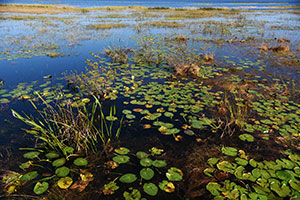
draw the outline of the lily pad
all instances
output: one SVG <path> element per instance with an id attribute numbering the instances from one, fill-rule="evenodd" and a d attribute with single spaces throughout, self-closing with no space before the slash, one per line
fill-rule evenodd
<path id="1" fill-rule="evenodd" d="M 24 158 L 29 159 L 33 159 L 38 157 L 40 153 L 35 151 L 31 152 L 29 152 L 24 154 L 24 156 L 23 154 Z"/>
<path id="2" fill-rule="evenodd" d="M 113 160 L 114 161 L 120 164 L 123 164 L 129 162 L 130 159 L 131 158 L 125 155 L 118 155 L 112 158 Z"/>
<path id="3" fill-rule="evenodd" d="M 36 171 L 32 171 L 30 172 L 29 172 L 23 175 L 20 180 L 24 181 L 28 181 L 36 178 L 37 176 L 38 178 L 38 172 Z"/>
<path id="4" fill-rule="evenodd" d="M 146 158 L 149 157 L 149 154 L 148 154 L 144 152 L 140 151 L 136 153 L 136 156 L 140 159 Z"/>
<path id="5" fill-rule="evenodd" d="M 248 134 L 242 134 L 240 136 L 239 134 L 239 138 L 243 141 L 252 142 L 254 142 L 254 137 L 252 135 Z"/>
<path id="6" fill-rule="evenodd" d="M 220 194 L 221 188 L 220 184 L 219 184 L 215 182 L 211 182 L 206 185 L 206 189 L 214 196 L 219 196 Z"/>
<path id="7" fill-rule="evenodd" d="M 129 174 L 122 175 L 119 180 L 121 181 L 119 182 L 126 183 L 132 183 L 136 181 L 137 179 L 136 175 L 131 173 L 127 173 Z"/>
<path id="8" fill-rule="evenodd" d="M 135 115 L 131 114 L 127 114 L 126 117 L 128 119 L 135 119 L 137 117 Z"/>
<path id="9" fill-rule="evenodd" d="M 153 161 L 149 158 L 144 158 L 140 160 L 140 164 L 144 167 L 150 167 L 151 166 Z"/>
<path id="10" fill-rule="evenodd" d="M 151 183 L 145 183 L 143 186 L 143 188 L 144 192 L 148 194 L 148 195 L 155 196 L 158 192 L 158 188 L 155 184 Z"/>
<path id="11" fill-rule="evenodd" d="M 59 177 L 65 177 L 69 174 L 70 170 L 68 167 L 62 166 L 64 167 L 57 168 L 55 172 L 55 174 Z"/>
<path id="12" fill-rule="evenodd" d="M 66 189 L 70 187 L 73 182 L 72 178 L 68 177 L 63 177 L 65 178 L 60 178 L 57 183 L 58 186 L 62 189 Z"/>
<path id="13" fill-rule="evenodd" d="M 54 161 L 53 160 L 52 166 L 57 167 L 63 166 L 66 162 L 66 159 L 65 158 L 62 158 L 58 159 Z"/>
<path id="14" fill-rule="evenodd" d="M 140 171 L 140 175 L 143 179 L 147 180 L 151 180 L 152 179 L 154 175 L 154 171 L 150 168 L 144 168 Z"/>
<path id="15" fill-rule="evenodd" d="M 141 199 L 141 194 L 139 190 L 135 189 L 133 189 L 131 193 L 130 193 L 126 191 L 123 193 L 123 198 L 124 196 L 125 200 L 137 200 Z"/>
<path id="16" fill-rule="evenodd" d="M 181 181 L 183 176 L 183 174 L 181 170 L 177 168 L 173 167 L 171 167 L 166 174 L 166 178 L 167 176 L 168 180 L 173 181 Z"/>
<path id="17" fill-rule="evenodd" d="M 59 156 L 59 154 L 55 152 L 50 152 L 45 155 L 48 159 L 52 159 L 60 157 Z"/>
<path id="18" fill-rule="evenodd" d="M 163 114 L 167 117 L 171 118 L 175 115 L 174 114 L 170 112 L 166 112 Z"/>
<path id="19" fill-rule="evenodd" d="M 222 147 L 222 153 L 229 156 L 237 156 L 237 149 L 236 149 L 232 147 Z"/>
<path id="20" fill-rule="evenodd" d="M 167 165 L 166 161 L 162 160 L 154 160 L 152 163 L 153 166 L 156 167 L 160 168 L 161 167 L 165 167 Z"/>
<path id="21" fill-rule="evenodd" d="M 86 166 L 88 163 L 87 159 L 83 158 L 79 158 L 75 159 L 73 163 L 75 164 L 73 165 L 80 166 Z"/>
<path id="22" fill-rule="evenodd" d="M 192 120 L 191 126 L 194 128 L 199 129 L 201 129 L 205 127 L 203 123 L 203 122 L 196 120 Z"/>
<path id="23" fill-rule="evenodd" d="M 120 147 L 120 148 L 114 150 L 116 153 L 124 155 L 129 153 L 130 151 L 130 150 L 124 147 Z"/>
<path id="24" fill-rule="evenodd" d="M 123 110 L 122 112 L 124 115 L 131 114 L 133 112 L 130 110 L 125 110 L 127 109 Z"/>
<path id="25" fill-rule="evenodd" d="M 37 182 L 35 185 L 33 190 L 35 194 L 39 195 L 44 193 L 48 189 L 49 185 L 47 182 L 44 182 L 40 183 L 42 182 Z"/>
<path id="26" fill-rule="evenodd" d="M 116 121 L 118 118 L 114 116 L 106 116 L 106 120 L 111 121 Z"/>
<path id="27" fill-rule="evenodd" d="M 163 180 L 163 181 L 159 183 L 159 188 L 164 191 L 170 193 L 175 191 L 175 187 L 173 183 L 166 180 Z"/>

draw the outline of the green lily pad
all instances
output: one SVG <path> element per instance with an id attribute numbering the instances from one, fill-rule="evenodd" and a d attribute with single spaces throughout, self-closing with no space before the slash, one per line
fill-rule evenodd
<path id="1" fill-rule="evenodd" d="M 148 154 L 144 152 L 140 151 L 136 153 L 136 156 L 140 159 L 146 158 L 149 157 L 149 154 Z"/>
<path id="2" fill-rule="evenodd" d="M 220 159 L 218 158 L 209 158 L 207 162 L 208 162 L 208 164 L 212 167 L 216 164 L 217 164 Z"/>
<path id="3" fill-rule="evenodd" d="M 37 182 L 35 185 L 33 190 L 35 194 L 39 195 L 44 193 L 48 189 L 49 185 L 47 182 L 44 182 L 40 183 L 42 182 Z"/>
<path id="4" fill-rule="evenodd" d="M 154 160 L 152 163 L 153 166 L 156 167 L 160 168 L 161 167 L 165 167 L 167 165 L 166 161 L 162 160 Z"/>
<path id="5" fill-rule="evenodd" d="M 24 156 L 23 154 L 24 158 L 29 159 L 33 159 L 38 157 L 40 153 L 35 151 L 31 152 L 29 152 L 24 154 Z"/>
<path id="6" fill-rule="evenodd" d="M 131 158 L 125 155 L 118 155 L 112 158 L 113 160 L 114 161 L 120 164 L 123 164 L 129 162 L 130 159 Z"/>
<path id="7" fill-rule="evenodd" d="M 240 158 L 235 158 L 236 163 L 240 165 L 245 166 L 248 164 L 248 160 Z"/>
<path id="8" fill-rule="evenodd" d="M 132 183 L 136 181 L 137 179 L 136 175 L 131 173 L 127 173 L 129 174 L 122 175 L 119 180 L 121 181 L 119 182 L 126 183 Z"/>
<path id="9" fill-rule="evenodd" d="M 60 156 L 58 153 L 54 152 L 50 152 L 45 155 L 48 159 L 52 159 L 57 158 Z"/>
<path id="10" fill-rule="evenodd" d="M 274 182 L 271 182 L 270 186 L 271 190 L 272 190 L 277 193 L 280 197 L 285 197 L 289 196 L 289 195 L 291 191 L 289 187 L 290 186 L 287 186 L 284 182 L 280 188 L 279 184 L 273 181 Z"/>
<path id="11" fill-rule="evenodd" d="M 175 187 L 173 183 L 166 180 L 163 180 L 163 181 L 159 183 L 159 188 L 164 191 L 170 193 L 175 191 Z"/>
<path id="12" fill-rule="evenodd" d="M 23 175 L 20 180 L 24 181 L 28 181 L 36 178 L 37 176 L 38 178 L 38 172 L 36 171 L 32 171 L 30 172 L 29 172 Z"/>
<path id="13" fill-rule="evenodd" d="M 239 134 L 239 138 L 243 141 L 252 142 L 254 142 L 254 137 L 252 135 L 248 134 L 242 134 L 240 136 Z"/>
<path id="14" fill-rule="evenodd" d="M 229 156 L 237 156 L 237 149 L 232 147 L 222 147 L 222 153 Z"/>
<path id="15" fill-rule="evenodd" d="M 114 150 L 116 153 L 124 155 L 129 153 L 130 151 L 130 150 L 124 147 L 120 147 L 120 148 Z"/>
<path id="16" fill-rule="evenodd" d="M 174 114 L 170 112 L 166 112 L 165 111 L 164 116 L 171 118 L 175 115 Z"/>
<path id="17" fill-rule="evenodd" d="M 149 158 L 144 158 L 140 160 L 140 164 L 144 167 L 150 167 L 151 166 L 153 161 Z"/>
<path id="18" fill-rule="evenodd" d="M 206 185 L 206 189 L 214 196 L 219 196 L 220 194 L 221 188 L 220 184 L 219 184 L 215 182 L 211 182 Z"/>
<path id="19" fill-rule="evenodd" d="M 32 161 L 28 161 L 19 165 L 19 168 L 24 169 L 26 169 L 30 167 L 32 163 Z"/>
<path id="20" fill-rule="evenodd" d="M 55 172 L 55 174 L 59 177 L 65 177 L 69 174 L 70 170 L 68 167 L 62 166 L 64 167 L 57 168 Z"/>
<path id="21" fill-rule="evenodd" d="M 86 166 L 88 163 L 87 159 L 83 158 L 76 158 L 73 163 L 75 164 L 73 165 L 80 166 Z"/>
<path id="22" fill-rule="evenodd" d="M 216 169 L 214 168 L 207 168 L 202 172 L 206 175 L 211 177 L 215 176 L 212 174 L 214 173 Z"/>
<path id="23" fill-rule="evenodd" d="M 62 158 L 58 159 L 54 161 L 53 160 L 52 166 L 57 167 L 63 166 L 66 162 L 66 159 L 65 158 Z"/>
<path id="24" fill-rule="evenodd" d="M 140 171 L 140 175 L 143 179 L 147 180 L 151 180 L 152 179 L 154 175 L 154 171 L 150 168 L 144 168 Z"/>
<path id="25" fill-rule="evenodd" d="M 197 129 L 201 129 L 205 127 L 202 121 L 194 120 L 192 120 L 192 124 L 191 125 L 192 127 Z"/>
<path id="26" fill-rule="evenodd" d="M 149 195 L 153 196 L 157 195 L 158 191 L 158 188 L 155 184 L 151 183 L 145 183 L 143 186 L 143 188 L 144 192 L 148 194 Z"/>
<path id="27" fill-rule="evenodd" d="M 124 115 L 131 114 L 133 112 L 130 110 L 125 110 L 127 109 L 123 110 L 122 112 Z"/>
<path id="28" fill-rule="evenodd" d="M 106 116 L 106 120 L 111 121 L 116 121 L 118 118 L 114 116 Z"/>
<path id="29" fill-rule="evenodd" d="M 230 173 L 234 173 L 235 166 L 233 165 L 234 164 L 227 161 L 222 161 L 217 164 L 217 168 L 222 171 Z"/>
<path id="30" fill-rule="evenodd" d="M 123 198 L 124 196 L 125 200 L 140 200 L 141 198 L 141 194 L 139 190 L 135 189 L 133 189 L 131 193 L 130 193 L 126 191 L 123 193 Z"/>
<path id="31" fill-rule="evenodd" d="M 277 171 L 276 174 L 279 179 L 284 180 L 288 180 L 292 178 L 291 174 L 285 170 L 281 170 L 283 171 Z"/>
<path id="32" fill-rule="evenodd" d="M 131 114 L 127 114 L 126 117 L 128 119 L 135 119 L 137 117 L 135 115 Z"/>
<path id="33" fill-rule="evenodd" d="M 181 170 L 177 168 L 173 167 L 171 167 L 166 174 L 166 178 L 167 176 L 168 180 L 173 181 L 181 181 L 183 176 L 183 174 Z"/>

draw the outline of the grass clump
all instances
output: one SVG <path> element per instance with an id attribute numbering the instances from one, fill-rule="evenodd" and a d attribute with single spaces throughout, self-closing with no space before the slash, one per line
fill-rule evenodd
<path id="1" fill-rule="evenodd" d="M 162 28 L 172 28 L 183 27 L 186 25 L 177 22 L 173 22 L 161 21 L 155 21 L 151 22 L 148 22 L 141 25 L 146 26 L 148 26 Z"/>
<path id="2" fill-rule="evenodd" d="M 107 29 L 118 28 L 122 28 L 128 26 L 125 24 L 91 24 L 93 25 L 88 25 L 87 28 L 90 29 L 98 30 L 101 29 Z"/>

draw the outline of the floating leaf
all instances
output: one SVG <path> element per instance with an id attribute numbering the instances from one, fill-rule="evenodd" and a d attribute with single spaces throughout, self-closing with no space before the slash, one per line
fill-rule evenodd
<path id="1" fill-rule="evenodd" d="M 201 129 L 205 127 L 202 121 L 194 120 L 192 120 L 192 124 L 191 125 L 192 127 L 197 129 Z"/>
<path id="2" fill-rule="evenodd" d="M 59 154 L 55 152 L 50 152 L 45 155 L 48 159 L 52 159 L 60 157 L 59 156 Z"/>
<path id="3" fill-rule="evenodd" d="M 55 172 L 55 174 L 59 177 L 65 177 L 69 174 L 70 170 L 68 167 L 62 166 L 64 167 L 57 168 Z"/>
<path id="4" fill-rule="evenodd" d="M 62 158 L 58 159 L 54 161 L 53 160 L 52 166 L 57 167 L 63 166 L 66 162 L 66 159 L 65 158 Z"/>
<path id="5" fill-rule="evenodd" d="M 237 149 L 236 149 L 232 147 L 222 147 L 222 153 L 229 156 L 237 156 Z"/>
<path id="6" fill-rule="evenodd" d="M 137 200 L 141 199 L 141 194 L 139 190 L 135 189 L 133 189 L 131 193 L 130 193 L 126 191 L 123 193 L 123 198 L 124 196 L 125 200 Z"/>
<path id="7" fill-rule="evenodd" d="M 129 174 L 122 175 L 119 180 L 121 181 L 119 182 L 126 183 L 132 183 L 136 181 L 137 179 L 136 175 L 135 174 L 127 173 Z"/>
<path id="8" fill-rule="evenodd" d="M 148 195 L 155 196 L 158 192 L 158 188 L 155 184 L 151 183 L 145 183 L 143 186 L 143 188 L 144 192 L 148 194 Z"/>
<path id="9" fill-rule="evenodd" d="M 254 137 L 252 135 L 248 134 L 242 134 L 240 136 L 239 134 L 239 138 L 243 141 L 252 142 L 254 142 Z"/>
<path id="10" fill-rule="evenodd" d="M 109 183 L 104 185 L 104 189 L 102 190 L 104 195 L 111 195 L 115 193 L 115 190 L 116 192 L 119 188 L 119 186 L 117 186 L 117 184 L 113 181 L 109 182 Z"/>
<path id="11" fill-rule="evenodd" d="M 207 162 L 208 162 L 208 163 L 212 168 L 216 163 L 217 165 L 217 162 L 221 159 L 217 158 L 209 158 Z"/>
<path id="12" fill-rule="evenodd" d="M 32 171 L 30 172 L 29 172 L 23 175 L 20 180 L 24 181 L 28 181 L 36 178 L 37 176 L 38 178 L 38 172 L 36 171 Z"/>
<path id="13" fill-rule="evenodd" d="M 168 180 L 173 181 L 181 181 L 182 179 L 183 174 L 181 170 L 177 168 L 173 167 L 171 167 L 166 174 L 166 178 L 167 176 Z"/>
<path id="14" fill-rule="evenodd" d="M 163 180 L 163 181 L 159 183 L 159 188 L 164 191 L 170 193 L 175 191 L 175 187 L 173 183 L 166 180 Z"/>
<path id="15" fill-rule="evenodd" d="M 111 121 L 116 121 L 118 118 L 114 116 L 106 116 L 106 120 Z"/>
<path id="16" fill-rule="evenodd" d="M 140 159 L 146 158 L 149 157 L 149 154 L 148 154 L 144 152 L 139 151 L 139 152 L 136 153 L 136 156 Z"/>
<path id="17" fill-rule="evenodd" d="M 152 163 L 153 166 L 156 167 L 160 168 L 161 167 L 165 167 L 167 165 L 166 161 L 162 160 L 154 160 Z"/>
<path id="18" fill-rule="evenodd" d="M 149 158 L 144 158 L 140 160 L 140 164 L 144 167 L 150 167 L 151 166 L 153 161 Z"/>
<path id="19" fill-rule="evenodd" d="M 135 119 L 137 117 L 135 115 L 131 114 L 127 114 L 126 117 L 128 119 Z"/>
<path id="20" fill-rule="evenodd" d="M 32 163 L 32 161 L 28 161 L 26 162 L 21 164 L 18 166 L 22 169 L 26 169 L 30 167 Z"/>
<path id="21" fill-rule="evenodd" d="M 152 179 L 154 175 L 154 171 L 150 168 L 144 168 L 140 171 L 140 175 L 143 179 L 147 180 L 151 180 Z"/>
<path id="22" fill-rule="evenodd" d="M 167 117 L 171 118 L 175 115 L 174 114 L 170 112 L 166 112 L 163 114 Z"/>
<path id="23" fill-rule="evenodd" d="M 126 110 L 124 110 L 121 112 L 125 115 L 130 114 L 133 112 L 129 110 L 124 109 Z"/>
<path id="24" fill-rule="evenodd" d="M 40 153 L 35 151 L 31 152 L 29 152 L 24 154 L 24 156 L 23 154 L 24 158 L 29 159 L 33 159 L 38 157 Z"/>
<path id="25" fill-rule="evenodd" d="M 35 185 L 33 190 L 35 194 L 39 195 L 44 193 L 48 189 L 49 185 L 47 182 L 44 182 L 40 183 L 42 182 L 37 182 Z"/>
<path id="26" fill-rule="evenodd" d="M 219 184 L 215 182 L 211 182 L 206 185 L 206 189 L 214 196 L 219 196 L 220 194 L 221 188 L 220 184 Z"/>
<path id="27" fill-rule="evenodd" d="M 120 164 L 123 164 L 129 162 L 130 159 L 131 158 L 125 155 L 118 155 L 112 158 L 113 160 L 114 161 Z"/>
<path id="28" fill-rule="evenodd" d="M 60 178 L 57 183 L 58 186 L 62 189 L 66 189 L 70 187 L 73 182 L 72 178 L 68 177 L 63 177 L 65 178 Z"/>
<path id="29" fill-rule="evenodd" d="M 124 155 L 129 153 L 130 151 L 130 150 L 124 147 L 120 147 L 120 148 L 114 150 L 116 153 Z"/>

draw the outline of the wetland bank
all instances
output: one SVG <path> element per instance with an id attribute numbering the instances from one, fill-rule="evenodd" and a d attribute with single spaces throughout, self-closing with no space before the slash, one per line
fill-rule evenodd
<path id="1" fill-rule="evenodd" d="M 0 194 L 0 199 L 122 199 L 128 200 L 149 199 L 254 199 L 300 199 L 300 53 L 300 12 L 298 3 L 249 3 L 235 4 L 228 2 L 223 3 L 191 2 L 172 6 L 161 3 L 157 6 L 124 4 L 112 5 L 66 5 L 63 0 L 60 5 L 30 4 L 0 4 L 0 48 Z"/>

